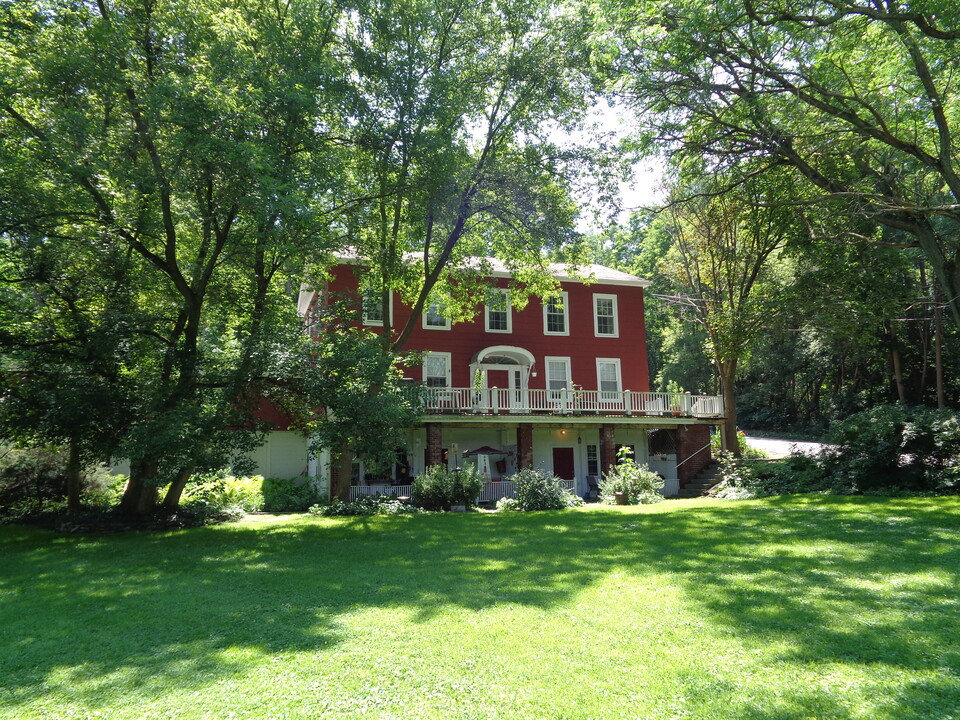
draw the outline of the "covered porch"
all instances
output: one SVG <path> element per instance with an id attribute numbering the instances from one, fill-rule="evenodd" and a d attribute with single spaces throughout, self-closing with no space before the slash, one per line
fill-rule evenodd
<path id="1" fill-rule="evenodd" d="M 419 427 L 409 429 L 406 453 L 392 477 L 369 477 L 356 466 L 350 492 L 352 498 L 368 495 L 413 496 L 413 479 L 431 465 L 441 465 L 450 470 L 474 464 L 486 479 L 480 502 L 496 502 L 500 497 L 515 497 L 515 489 L 508 479 L 522 467 L 539 468 L 560 477 L 570 491 L 582 497 L 594 496 L 599 478 L 616 463 L 618 450 L 623 447 L 630 449 L 638 463 L 645 464 L 664 478 L 666 496 L 679 493 L 681 480 L 694 474 L 710 460 L 709 422 L 689 419 L 667 422 L 663 419 L 644 418 L 528 417 L 519 418 L 457 417 L 434 415 Z"/>

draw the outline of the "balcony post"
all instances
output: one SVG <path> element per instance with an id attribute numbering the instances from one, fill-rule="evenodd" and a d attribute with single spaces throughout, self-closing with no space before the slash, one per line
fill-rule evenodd
<path id="1" fill-rule="evenodd" d="M 632 416 L 632 395 L 630 390 L 626 390 L 624 394 L 625 412 L 627 416 Z"/>

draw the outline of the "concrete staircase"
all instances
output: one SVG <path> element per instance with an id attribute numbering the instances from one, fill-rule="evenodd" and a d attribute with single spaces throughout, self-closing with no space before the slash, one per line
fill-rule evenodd
<path id="1" fill-rule="evenodd" d="M 721 481 L 719 465 L 713 461 L 696 475 L 695 477 L 682 483 L 677 497 L 682 498 L 689 498 L 700 497 Z"/>

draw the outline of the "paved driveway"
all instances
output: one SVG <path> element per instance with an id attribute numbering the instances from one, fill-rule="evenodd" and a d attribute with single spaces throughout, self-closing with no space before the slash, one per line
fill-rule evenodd
<path id="1" fill-rule="evenodd" d="M 769 457 L 780 458 L 785 457 L 794 452 L 799 452 L 806 455 L 814 456 L 819 454 L 827 445 L 816 442 L 806 442 L 768 438 L 760 438 L 748 436 L 746 438 L 748 446 L 763 450 Z"/>

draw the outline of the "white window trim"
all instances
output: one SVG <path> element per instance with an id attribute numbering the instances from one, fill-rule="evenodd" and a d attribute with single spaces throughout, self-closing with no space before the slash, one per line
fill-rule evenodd
<path id="1" fill-rule="evenodd" d="M 611 294 L 593 293 L 593 312 L 595 337 L 602 338 L 615 338 L 619 337 L 619 319 L 617 295 Z M 599 317 L 597 309 L 597 301 L 600 299 L 608 299 L 612 300 L 613 314 L 613 323 L 614 333 L 599 333 Z"/>
<path id="2" fill-rule="evenodd" d="M 451 322 L 449 316 L 444 316 L 445 325 L 442 326 L 438 325 L 429 325 L 427 322 L 429 306 L 433 303 L 430 303 L 422 314 L 422 328 L 429 330 L 445 330 L 449 331 L 451 328 Z"/>
<path id="3" fill-rule="evenodd" d="M 426 387 L 428 379 L 426 369 L 427 371 L 427 358 L 431 357 L 442 356 L 446 359 L 445 365 L 446 369 L 446 388 L 448 389 L 452 387 L 451 379 L 452 377 L 452 353 L 448 352 L 425 352 L 423 355 L 422 376 L 422 382 Z"/>
<path id="4" fill-rule="evenodd" d="M 564 331 L 561 332 L 548 330 L 548 297 L 543 298 L 541 302 L 542 306 L 543 324 L 544 335 L 557 336 L 569 336 L 570 332 L 568 292 L 562 291 L 551 296 L 551 297 L 560 296 L 563 310 L 564 322 Z"/>
<path id="5" fill-rule="evenodd" d="M 510 302 L 509 291 L 501 288 L 492 289 L 492 293 L 502 294 L 505 298 L 506 308 L 507 329 L 492 329 L 489 323 L 490 311 L 490 307 L 488 303 L 484 302 L 484 321 L 485 331 L 489 333 L 494 333 L 505 334 L 512 333 L 512 307 Z"/>
<path id="6" fill-rule="evenodd" d="M 544 356 L 545 386 L 549 393 L 552 389 L 550 383 L 552 379 L 550 375 L 550 363 L 555 362 L 564 363 L 566 370 L 566 374 L 567 390 L 572 390 L 573 386 L 571 367 L 571 361 L 570 357 L 558 356 Z"/>
<path id="7" fill-rule="evenodd" d="M 619 358 L 597 358 L 596 361 L 597 383 L 597 392 L 623 392 L 623 386 L 621 370 L 621 362 Z M 601 387 L 601 376 L 600 367 L 602 363 L 609 363 L 615 365 L 616 371 L 618 390 L 616 391 L 604 391 Z"/>
<path id="8" fill-rule="evenodd" d="M 366 295 L 366 290 L 361 290 L 361 309 L 362 321 L 364 325 L 368 326 L 383 327 L 383 320 L 369 320 L 366 315 L 366 305 L 365 301 Z M 392 326 L 393 323 L 393 292 L 389 292 L 388 307 L 389 319 Z"/>

